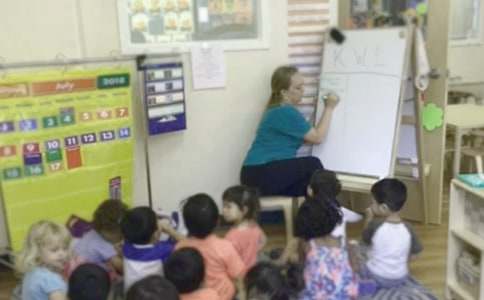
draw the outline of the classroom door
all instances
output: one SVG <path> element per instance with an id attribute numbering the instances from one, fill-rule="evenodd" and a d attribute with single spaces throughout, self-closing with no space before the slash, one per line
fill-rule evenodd
<path id="1" fill-rule="evenodd" d="M 449 12 L 449 0 L 428 0 L 427 41 L 427 46 L 428 54 L 433 75 L 428 89 L 425 93 L 425 104 L 433 103 L 437 106 L 445 111 L 445 107 L 447 102 L 447 79 L 448 75 L 447 64 Z M 431 166 L 430 173 L 426 181 L 426 194 L 429 210 L 428 215 L 430 223 L 441 224 L 442 214 L 443 169 L 444 163 L 445 139 L 445 125 L 432 131 L 424 130 L 423 145 L 424 157 L 425 163 Z"/>

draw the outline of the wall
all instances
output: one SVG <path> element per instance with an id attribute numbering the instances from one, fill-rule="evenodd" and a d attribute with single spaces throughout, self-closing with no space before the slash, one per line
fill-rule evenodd
<path id="1" fill-rule="evenodd" d="M 484 83 L 484 74 L 482 71 L 484 68 L 484 44 L 474 44 L 472 45 L 461 45 L 457 46 L 453 45 L 449 45 L 448 60 L 450 75 L 450 83 L 454 84 L 479 82 Z"/>
<path id="2" fill-rule="evenodd" d="M 484 74 L 482 71 L 484 68 L 484 0 L 480 0 L 480 38 L 469 41 L 465 41 L 449 42 L 448 58 L 449 76 L 449 90 L 467 91 L 473 93 L 480 98 L 484 98 Z M 458 1 L 451 1 L 451 10 L 453 5 L 458 5 Z"/>
<path id="3" fill-rule="evenodd" d="M 269 93 L 270 74 L 276 66 L 287 62 L 287 1 L 271 1 L 270 24 L 270 49 L 226 52 L 227 72 L 227 85 L 225 89 L 195 91 L 191 90 L 191 75 L 188 55 L 183 55 L 187 87 L 187 131 L 151 137 L 149 141 L 150 173 L 154 206 L 166 209 L 176 209 L 181 200 L 196 192 L 207 192 L 218 200 L 224 189 L 230 185 L 238 183 L 238 174 L 243 159 L 253 137 Z M 52 61 L 59 52 L 68 58 L 109 57 L 111 52 L 120 50 L 117 23 L 116 0 L 50 0 L 42 1 L 19 0 L 15 1 L 3 1 L 0 5 L 0 40 L 5 42 L 0 43 L 0 62 Z M 134 96 L 137 141 L 135 155 L 135 174 L 134 201 L 136 205 L 147 205 L 148 198 L 143 137 L 140 99 Z M 6 244 L 5 235 L 0 234 L 0 250 Z M 3 228 L 0 219 L 0 233 Z"/>

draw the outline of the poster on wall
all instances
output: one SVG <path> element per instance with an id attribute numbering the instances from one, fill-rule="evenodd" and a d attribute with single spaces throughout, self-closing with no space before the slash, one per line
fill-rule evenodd
<path id="1" fill-rule="evenodd" d="M 186 129 L 185 101 L 183 64 L 179 61 L 174 63 L 156 64 L 144 65 L 144 88 L 145 102 L 148 130 L 149 135 L 154 135 Z"/>
<path id="2" fill-rule="evenodd" d="M 15 251 L 19 249 L 30 225 L 38 220 L 47 219 L 64 224 L 71 215 L 76 215 L 89 220 L 98 204 L 104 200 L 112 197 L 131 203 L 133 179 L 133 140 L 132 96 L 129 69 L 117 68 L 115 69 L 99 69 L 94 71 L 74 70 L 64 73 L 52 70 L 33 73 L 11 74 L 0 80 L 0 184 L 11 248 Z"/>

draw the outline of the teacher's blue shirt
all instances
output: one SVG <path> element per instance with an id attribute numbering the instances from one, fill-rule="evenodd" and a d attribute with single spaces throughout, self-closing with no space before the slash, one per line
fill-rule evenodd
<path id="1" fill-rule="evenodd" d="M 273 161 L 294 158 L 299 147 L 303 144 L 306 133 L 311 129 L 311 125 L 307 122 L 299 111 L 293 105 L 284 104 L 267 110 L 264 114 L 258 128 L 255 139 L 249 151 L 243 164 L 245 166 L 264 164 Z"/>

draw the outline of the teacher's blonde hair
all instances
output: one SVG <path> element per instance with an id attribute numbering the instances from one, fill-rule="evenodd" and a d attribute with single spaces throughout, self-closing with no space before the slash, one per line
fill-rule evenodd
<path id="1" fill-rule="evenodd" d="M 68 231 L 65 227 L 49 221 L 39 221 L 31 226 L 30 228 L 22 249 L 16 257 L 15 266 L 16 271 L 22 274 L 30 272 L 32 270 L 36 267 L 42 264 L 41 257 L 41 249 L 48 245 L 57 245 L 60 243 L 63 247 L 68 248 L 70 244 L 71 237 Z"/>
<path id="2" fill-rule="evenodd" d="M 274 72 L 271 79 L 271 95 L 267 105 L 267 108 L 280 104 L 284 101 L 281 91 L 288 90 L 291 84 L 291 80 L 292 76 L 298 72 L 298 68 L 291 66 L 279 66 Z"/>

